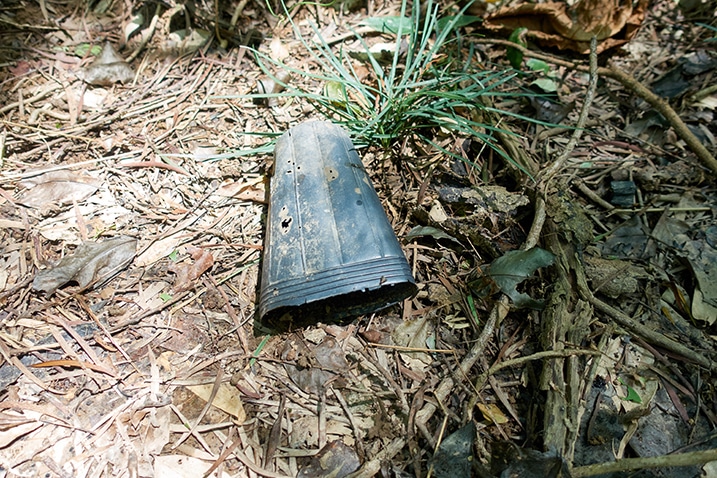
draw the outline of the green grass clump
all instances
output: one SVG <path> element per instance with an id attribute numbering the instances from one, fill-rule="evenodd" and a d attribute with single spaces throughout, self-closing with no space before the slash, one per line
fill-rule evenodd
<path id="1" fill-rule="evenodd" d="M 429 0 L 424 9 L 417 0 L 413 2 L 410 18 L 406 15 L 408 3 L 403 0 L 400 17 L 370 19 L 373 25 L 383 22 L 396 35 L 395 46 L 384 63 L 369 53 L 369 46 L 359 34 L 355 35 L 365 51 L 370 72 L 369 81 L 361 81 L 352 60 L 341 47 L 336 53 L 321 37 L 316 26 L 313 27 L 317 43 L 300 37 L 303 45 L 318 66 L 315 72 L 304 71 L 274 60 L 255 50 L 256 60 L 265 73 L 285 87 L 282 93 L 252 95 L 253 98 L 292 97 L 307 101 L 326 118 L 346 128 L 357 147 L 378 146 L 389 152 L 408 139 L 422 144 L 422 149 L 429 145 L 451 156 L 464 159 L 459 152 L 451 151 L 438 144 L 435 138 L 450 134 L 465 138 L 477 138 L 514 164 L 494 140 L 493 132 L 511 133 L 481 119 L 511 114 L 491 108 L 491 97 L 518 94 L 500 92 L 498 88 L 517 74 L 513 69 L 493 71 L 480 68 L 472 58 L 473 51 L 461 36 L 459 29 L 475 18 L 464 15 L 466 7 L 456 15 L 440 18 L 438 6 Z M 323 84 L 319 92 L 308 91 L 299 86 L 306 83 Z M 290 72 L 293 81 L 281 82 L 273 72 Z M 298 25 L 292 24 L 298 33 Z"/>

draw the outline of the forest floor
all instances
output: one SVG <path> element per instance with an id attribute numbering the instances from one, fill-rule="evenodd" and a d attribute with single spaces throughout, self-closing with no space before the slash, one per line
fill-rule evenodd
<path id="1" fill-rule="evenodd" d="M 717 147 L 716 43 L 713 4 L 655 1 L 645 12 L 636 35 L 602 52 L 592 69 L 586 53 L 554 48 L 529 34 L 520 72 L 511 69 L 504 34 L 471 20 L 456 26 L 469 67 L 508 76 L 475 111 L 457 111 L 489 126 L 478 133 L 493 137 L 494 147 L 449 127 L 432 127 L 358 150 L 411 268 L 419 292 L 397 305 L 343 324 L 320 323 L 273 332 L 255 321 L 273 155 L 268 140 L 309 119 L 326 119 L 307 98 L 288 94 L 263 102 L 250 95 L 271 82 L 252 49 L 294 70 L 320 73 L 324 67 L 306 48 L 318 37 L 335 52 L 397 41 L 395 33 L 370 31 L 364 19 L 401 15 L 401 2 L 376 0 L 350 5 L 289 4 L 289 15 L 259 2 L 154 3 L 8 0 L 0 11 L 0 477 L 260 477 L 717 476 L 717 192 L 713 162 Z M 292 74 L 288 84 L 321 96 L 328 86 L 316 77 Z M 376 84 L 375 70 L 358 56 L 346 58 L 365 84 Z M 93 60 L 108 41 L 119 55 L 100 65 Z M 450 18 L 459 8 L 447 3 L 437 6 L 437 16 Z M 655 104 L 644 100 L 640 84 L 664 98 Z M 496 4 L 482 4 L 471 16 L 496 11 Z M 527 61 L 539 57 L 545 64 L 531 71 Z"/>

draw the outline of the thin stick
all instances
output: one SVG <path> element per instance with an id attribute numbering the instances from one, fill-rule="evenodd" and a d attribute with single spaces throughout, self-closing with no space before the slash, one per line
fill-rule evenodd
<path id="1" fill-rule="evenodd" d="M 621 325 L 639 336 L 648 342 L 659 346 L 676 353 L 694 362 L 708 370 L 717 370 L 717 363 L 688 347 L 667 337 L 660 333 L 656 332 L 615 308 L 596 298 L 588 291 L 581 290 L 580 293 L 587 296 L 586 299 L 597 309 L 609 315 L 617 322 Z"/>
<path id="2" fill-rule="evenodd" d="M 573 468 L 570 475 L 574 478 L 580 478 L 617 472 L 635 470 L 640 470 L 650 468 L 682 466 L 700 465 L 717 460 L 717 449 L 711 449 L 700 451 L 676 454 L 664 455 L 660 456 L 622 459 L 614 462 L 600 463 Z"/>
<path id="3" fill-rule="evenodd" d="M 620 82 L 627 88 L 637 94 L 662 114 L 671 124 L 676 132 L 703 164 L 717 175 L 717 161 L 714 157 L 691 132 L 674 110 L 667 102 L 653 93 L 643 85 L 629 75 L 611 65 L 609 68 L 599 67 L 596 72 L 600 76 L 611 78 Z M 568 61 L 549 55 L 534 52 L 508 40 L 492 39 L 478 39 L 475 43 L 500 45 L 513 48 L 522 52 L 525 56 L 543 60 L 557 65 L 575 69 L 584 72 L 589 72 L 590 68 L 584 65 Z"/>
<path id="4" fill-rule="evenodd" d="M 605 75 L 617 80 L 630 89 L 647 102 L 667 119 L 671 124 L 677 134 L 697 156 L 705 166 L 717 175 L 717 161 L 707 149 L 689 129 L 672 107 L 663 99 L 656 95 L 643 85 L 632 77 L 620 70 L 611 63 L 607 71 L 610 73 Z"/>
<path id="5" fill-rule="evenodd" d="M 547 184 L 563 167 L 569 156 L 576 146 L 581 136 L 586 123 L 590 108 L 594 99 L 597 86 L 598 78 L 597 53 L 597 40 L 594 35 L 591 40 L 590 67 L 590 79 L 584 102 L 574 131 L 568 143 L 563 151 L 553 163 L 542 172 L 541 177 L 544 189 Z"/>

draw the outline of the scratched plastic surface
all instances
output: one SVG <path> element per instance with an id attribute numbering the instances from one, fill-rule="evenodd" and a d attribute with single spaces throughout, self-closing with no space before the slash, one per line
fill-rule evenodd
<path id="1" fill-rule="evenodd" d="M 290 129 L 277 142 L 274 154 L 274 171 L 271 181 L 269 210 L 262 268 L 262 278 L 258 316 L 266 324 L 279 328 L 291 328 L 318 322 L 335 321 L 376 311 L 396 303 L 413 294 L 416 288 L 408 263 L 382 207 L 378 197 L 349 137 L 341 128 L 328 122 L 310 121 Z"/>

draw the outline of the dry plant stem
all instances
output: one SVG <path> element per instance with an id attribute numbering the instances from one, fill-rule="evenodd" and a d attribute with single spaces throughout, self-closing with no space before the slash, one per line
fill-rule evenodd
<path id="1" fill-rule="evenodd" d="M 481 334 L 454 373 L 455 379 L 451 376 L 445 377 L 432 394 L 439 403 L 445 401 L 453 389 L 457 379 L 461 380 L 466 377 L 471 369 L 482 355 L 488 342 L 496 326 L 507 314 L 509 307 L 509 299 L 504 295 L 493 309 L 487 321 Z M 346 478 L 369 478 L 375 476 L 384 460 L 391 461 L 395 455 L 407 445 L 407 438 L 401 437 L 394 440 L 378 455 L 366 463 L 356 472 Z M 426 434 L 429 441 L 433 439 L 427 431 L 426 424 L 439 407 L 433 403 L 427 403 L 416 414 L 416 426 Z"/>
<path id="2" fill-rule="evenodd" d="M 550 350 L 539 352 L 526 356 L 519 357 L 515 359 L 506 360 L 502 362 L 495 364 L 488 370 L 487 375 L 492 375 L 505 368 L 521 365 L 530 361 L 539 360 L 550 358 L 565 358 L 577 355 L 587 355 L 600 356 L 601 352 L 594 350 L 583 350 L 577 349 L 573 350 L 569 349 L 564 349 L 562 350 Z"/>
<path id="3" fill-rule="evenodd" d="M 339 390 L 338 390 L 332 386 L 331 389 L 348 419 L 354 434 L 357 451 L 359 456 L 363 457 L 366 456 L 365 449 L 363 443 L 361 429 L 357 423 L 355 418 L 352 413 L 349 405 Z"/>
<path id="4" fill-rule="evenodd" d="M 629 75 L 611 64 L 607 70 L 610 73 L 605 75 L 617 80 L 630 89 L 647 102 L 666 118 L 671 124 L 677 134 L 699 158 L 705 166 L 711 170 L 713 174 L 717 174 L 717 161 L 707 149 L 688 128 L 675 111 L 666 101 L 653 93 L 643 85 Z"/>
<path id="5" fill-rule="evenodd" d="M 445 377 L 432 394 L 440 402 L 445 401 L 455 386 L 457 380 L 462 380 L 469 375 L 471 369 L 483 354 L 486 346 L 493 333 L 495 328 L 505 317 L 509 310 L 509 300 L 506 296 L 502 296 L 492 310 L 480 336 L 479 336 L 471 349 L 463 359 L 458 367 L 451 376 Z M 416 420 L 417 424 L 426 424 L 438 407 L 433 403 L 426 403 L 422 409 L 416 415 Z"/>
<path id="6" fill-rule="evenodd" d="M 711 95 L 717 91 L 717 84 L 714 84 L 697 92 L 689 98 L 691 102 L 695 103 Z"/>
<path id="7" fill-rule="evenodd" d="M 709 370 L 717 371 L 717 363 L 686 346 L 648 328 L 632 318 L 602 301 L 596 298 L 588 291 L 581 291 L 581 293 L 587 295 L 586 299 L 596 308 L 609 315 L 617 322 L 624 327 L 628 329 L 648 342 L 661 347 L 678 354 L 695 363 Z"/>
<path id="8" fill-rule="evenodd" d="M 560 232 L 563 228 L 564 224 L 550 220 L 548 224 L 549 230 L 546 236 L 546 248 L 555 255 L 553 289 L 540 318 L 541 322 L 540 344 L 543 350 L 563 351 L 567 344 L 579 344 L 584 342 L 593 310 L 588 302 L 580 298 L 574 284 L 585 282 L 584 272 L 577 254 L 577 247 L 571 242 L 562 238 Z M 581 387 L 586 386 L 582 381 L 584 360 L 574 354 L 563 358 L 552 358 L 547 360 L 540 377 L 539 388 L 546 393 L 544 424 L 544 448 L 560 453 L 569 463 L 573 458 L 575 443 L 579 436 L 580 419 L 584 411 L 584 404 L 581 400 Z"/>
<path id="9" fill-rule="evenodd" d="M 615 79 L 649 103 L 663 115 L 671 124 L 677 133 L 707 168 L 717 175 L 717 161 L 714 157 L 691 132 L 670 105 L 633 78 L 612 66 L 608 68 L 602 67 L 597 69 L 597 75 Z M 548 55 L 537 53 L 507 40 L 491 39 L 477 39 L 476 43 L 501 45 L 517 49 L 528 57 L 544 60 L 553 64 L 579 70 L 585 72 L 590 72 L 588 67 Z"/>
<path id="10" fill-rule="evenodd" d="M 177 166 L 170 164 L 162 162 L 150 160 L 149 161 L 129 162 L 121 163 L 121 167 L 134 168 L 146 168 L 150 167 L 155 168 L 169 170 L 186 176 L 190 176 L 190 174 L 181 168 Z"/>
<path id="11" fill-rule="evenodd" d="M 588 87 L 580 114 L 574 131 L 569 141 L 564 150 L 552 164 L 542 172 L 541 179 L 545 188 L 548 181 L 562 170 L 568 158 L 576 146 L 581 136 L 586 123 L 590 108 L 594 99 L 598 81 L 597 50 L 597 40 L 594 35 L 591 40 L 590 67 L 590 78 Z"/>
<path id="12" fill-rule="evenodd" d="M 539 240 L 546 218 L 545 200 L 541 197 L 536 198 L 535 214 L 532 225 L 522 249 L 527 251 L 536 246 Z"/>
<path id="13" fill-rule="evenodd" d="M 74 163 L 68 164 L 64 164 L 42 169 L 28 171 L 23 173 L 11 174 L 0 177 L 0 184 L 6 182 L 33 177 L 50 172 L 79 168 L 83 166 L 92 165 L 111 160 L 132 158 L 142 153 L 139 150 L 131 152 L 100 158 Z"/>
<path id="14" fill-rule="evenodd" d="M 204 474 L 202 478 L 206 478 L 210 477 L 219 466 L 226 461 L 226 460 L 238 447 L 242 442 L 241 437 L 238 436 L 225 448 L 211 466 Z"/>
<path id="15" fill-rule="evenodd" d="M 585 281 L 584 272 L 577 258 L 577 247 L 571 233 L 564 235 L 560 233 L 564 225 L 557 219 L 546 220 L 550 232 L 545 237 L 547 249 L 555 255 L 553 290 L 541 316 L 541 347 L 547 351 L 564 353 L 566 344 L 581 344 L 585 339 L 585 334 L 592 312 L 591 305 L 580 298 L 573 284 Z M 575 354 L 570 354 L 565 357 L 553 357 L 547 360 L 540 378 L 539 386 L 546 394 L 544 425 L 544 447 L 557 452 L 570 462 L 573 458 L 576 442 L 579 436 L 580 419 L 585 409 L 580 397 L 581 380 L 583 364 Z M 553 214 L 553 210 L 560 207 L 553 199 L 557 191 L 568 189 L 566 178 L 561 178 L 551 187 L 552 179 L 561 174 L 570 155 L 577 144 L 584 128 L 597 86 L 597 41 L 594 36 L 591 41 L 590 66 L 590 81 L 575 130 L 564 150 L 539 176 L 539 196 L 547 202 L 543 207 L 551 207 L 546 216 L 559 217 Z"/>
<path id="16" fill-rule="evenodd" d="M 55 91 L 61 88 L 61 85 L 53 83 L 50 86 L 29 98 L 23 98 L 22 105 L 26 106 L 46 97 Z M 16 102 L 10 103 L 0 109 L 0 114 L 3 114 L 7 112 L 16 108 L 20 107 L 20 101 Z"/>
<path id="17" fill-rule="evenodd" d="M 615 210 L 615 206 L 605 200 L 588 187 L 582 179 L 578 179 L 575 184 L 578 189 L 586 196 L 596 204 L 600 206 L 607 211 L 611 211 Z"/>
<path id="18" fill-rule="evenodd" d="M 324 39 L 324 42 L 328 45 L 332 45 L 343 41 L 349 39 L 355 39 L 357 36 L 362 37 L 367 34 L 380 34 L 375 29 L 368 27 L 361 27 L 349 32 L 337 35 L 328 39 Z"/>
<path id="19" fill-rule="evenodd" d="M 362 348 L 359 353 L 366 359 L 379 371 L 386 381 L 388 385 L 394 392 L 400 401 L 402 410 L 403 413 L 408 414 L 410 410 L 406 397 L 400 385 L 395 381 L 391 375 L 380 363 L 377 359 L 372 356 L 370 352 Z"/>
<path id="20" fill-rule="evenodd" d="M 717 449 L 659 456 L 655 457 L 647 457 L 623 459 L 613 462 L 601 463 L 573 468 L 570 475 L 574 478 L 579 478 L 604 474 L 611 473 L 662 467 L 687 466 L 704 464 L 713 461 L 717 461 Z"/>

